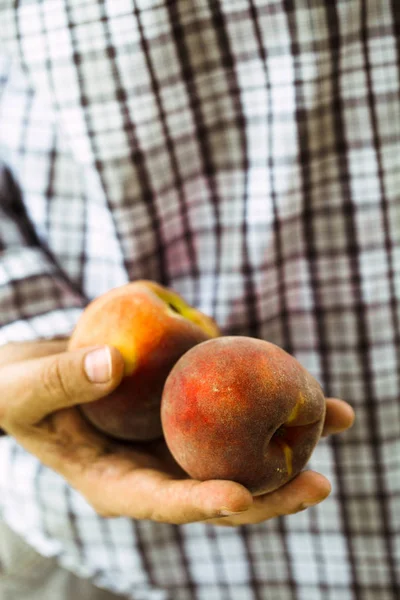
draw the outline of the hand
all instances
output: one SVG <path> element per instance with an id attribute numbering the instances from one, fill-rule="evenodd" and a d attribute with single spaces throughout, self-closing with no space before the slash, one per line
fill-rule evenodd
<path id="1" fill-rule="evenodd" d="M 70 485 L 83 495 L 98 514 L 104 517 L 125 517 L 179 524 L 199 521 L 230 526 L 261 522 L 274 517 L 297 512 L 326 498 L 330 492 L 330 483 L 323 475 L 310 471 L 304 471 L 283 487 L 269 494 L 255 498 L 241 485 L 234 482 L 216 480 L 201 482 L 190 479 L 174 461 L 163 440 L 152 443 L 133 445 L 113 440 L 95 430 L 83 417 L 76 405 L 94 400 L 106 395 L 118 386 L 123 374 L 123 357 L 114 347 L 104 347 L 103 364 L 99 359 L 102 353 L 92 354 L 93 348 L 67 352 L 67 339 L 36 342 L 9 344 L 0 348 L 0 426 L 29 452 L 37 456 L 40 461 L 64 477 Z M 351 427 L 355 414 L 348 404 L 340 400 L 329 398 L 327 402 L 327 409 L 323 435 L 337 433 Z"/>

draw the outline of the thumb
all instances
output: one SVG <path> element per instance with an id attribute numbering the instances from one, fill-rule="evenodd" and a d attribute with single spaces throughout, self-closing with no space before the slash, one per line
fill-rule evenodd
<path id="1" fill-rule="evenodd" d="M 23 426 L 22 427 L 35 425 L 50 414 L 61 409 L 92 401 L 105 396 L 115 389 L 122 379 L 124 371 L 123 357 L 117 349 L 111 346 L 97 346 L 70 351 L 8 365 L 2 369 L 0 392 L 4 426 Z"/>

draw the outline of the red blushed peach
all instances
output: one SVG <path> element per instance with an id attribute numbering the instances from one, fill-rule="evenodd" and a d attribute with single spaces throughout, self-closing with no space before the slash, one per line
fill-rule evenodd
<path id="1" fill-rule="evenodd" d="M 125 362 L 124 378 L 116 390 L 104 398 L 80 406 L 85 417 L 98 429 L 116 438 L 131 441 L 142 441 L 155 439 L 162 436 L 160 409 L 162 391 L 167 375 L 180 356 L 196 344 L 218 335 L 219 331 L 213 320 L 190 306 L 175 292 L 151 281 L 140 280 L 113 289 L 91 302 L 82 314 L 70 339 L 69 349 L 105 344 L 115 346 L 121 353 Z"/>
<path id="2" fill-rule="evenodd" d="M 270 492 L 280 487 L 298 474 L 308 461 L 321 435 L 325 414 L 325 398 L 320 385 L 296 359 L 274 344 L 254 338 L 225 336 L 203 342 L 190 350 L 181 357 L 168 376 L 164 389 L 161 408 L 162 424 L 166 442 L 177 463 L 192 477 L 200 480 L 219 479 L 232 480 L 242 484 L 254 495 Z"/>

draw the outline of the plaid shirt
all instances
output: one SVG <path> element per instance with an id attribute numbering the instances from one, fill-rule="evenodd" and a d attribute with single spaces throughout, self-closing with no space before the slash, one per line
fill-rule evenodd
<path id="1" fill-rule="evenodd" d="M 188 301 L 215 318 L 225 332 L 266 338 L 290 351 L 319 380 L 327 394 L 350 401 L 358 417 L 352 430 L 320 442 L 309 465 L 329 477 L 334 489 L 329 499 L 308 511 L 253 526 L 226 529 L 200 523 L 181 526 L 98 517 L 78 493 L 7 436 L 0 440 L 0 515 L 42 554 L 57 556 L 63 567 L 134 600 L 394 600 L 400 597 L 400 95 L 400 6 L 397 0 L 18 0 L 0 0 L 0 145 L 2 158 L 0 209 L 0 343 L 69 334 L 86 303 L 111 288 L 139 278 L 153 279 L 177 289 Z"/>

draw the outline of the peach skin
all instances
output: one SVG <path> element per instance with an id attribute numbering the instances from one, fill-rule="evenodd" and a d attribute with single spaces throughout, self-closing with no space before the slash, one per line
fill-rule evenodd
<path id="1" fill-rule="evenodd" d="M 118 388 L 106 397 L 80 406 L 81 411 L 96 428 L 117 439 L 131 441 L 147 441 L 161 437 L 160 405 L 163 386 L 170 370 L 183 353 L 195 345 L 219 334 L 218 327 L 212 319 L 190 306 L 175 292 L 151 281 L 140 280 L 113 289 L 91 302 L 83 312 L 71 336 L 68 349 L 72 350 L 83 347 L 108 344 L 116 347 L 123 355 L 125 367 L 124 376 Z"/>
<path id="2" fill-rule="evenodd" d="M 322 433 L 326 407 L 325 397 L 319 384 L 301 365 L 296 359 L 274 344 L 258 339 L 239 336 L 224 336 L 201 343 L 182 356 L 169 374 L 164 389 L 161 408 L 162 423 L 165 440 L 174 458 L 187 474 L 198 480 L 222 479 L 235 481 L 246 487 L 254 496 L 270 492 L 282 486 L 297 475 L 308 461 Z"/>

